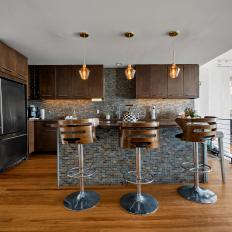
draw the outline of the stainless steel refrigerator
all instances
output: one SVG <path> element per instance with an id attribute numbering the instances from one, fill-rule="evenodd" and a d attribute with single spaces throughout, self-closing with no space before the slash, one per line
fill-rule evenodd
<path id="1" fill-rule="evenodd" d="M 27 154 L 27 132 L 26 101 L 26 90 L 25 85 L 12 81 L 5 79 L 0 77 L 0 173 L 10 167 L 14 166 L 21 161 L 26 158 Z"/>

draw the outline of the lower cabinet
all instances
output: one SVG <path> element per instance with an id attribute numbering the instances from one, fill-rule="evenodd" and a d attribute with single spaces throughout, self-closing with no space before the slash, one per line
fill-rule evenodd
<path id="1" fill-rule="evenodd" d="M 57 129 L 55 125 L 57 121 L 51 121 L 43 120 L 45 121 L 40 120 L 42 121 L 29 121 L 28 128 L 28 134 L 29 142 L 28 140 L 29 148 L 29 153 L 34 153 L 32 152 L 39 153 L 45 153 L 47 152 L 52 153 L 57 151 Z"/>

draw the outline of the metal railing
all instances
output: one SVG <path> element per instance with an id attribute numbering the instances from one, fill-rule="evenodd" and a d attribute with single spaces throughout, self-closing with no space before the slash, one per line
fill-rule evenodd
<path id="1" fill-rule="evenodd" d="M 224 155 L 227 157 L 231 159 L 231 163 L 232 161 L 232 119 L 228 119 L 218 118 L 217 121 L 217 131 L 219 131 L 223 132 L 224 136 L 223 141 L 224 151 Z M 218 152 L 218 143 L 216 139 L 215 141 L 211 142 L 213 143 L 209 145 L 209 149 L 214 153 L 217 154 Z"/>

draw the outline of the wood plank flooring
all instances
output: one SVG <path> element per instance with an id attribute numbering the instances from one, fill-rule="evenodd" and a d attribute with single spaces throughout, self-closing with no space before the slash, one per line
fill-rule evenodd
<path id="1" fill-rule="evenodd" d="M 159 210 L 155 213 L 149 216 L 137 216 L 129 214 L 122 210 L 119 205 L 119 200 L 122 195 L 130 191 L 134 191 L 135 187 L 130 185 L 124 186 L 92 186 L 87 188 L 96 190 L 101 196 L 101 202 L 97 207 L 81 212 L 71 212 L 63 208 L 63 202 L 64 197 L 75 190 L 75 188 L 67 188 L 57 189 L 56 184 L 56 160 L 54 155 L 34 155 L 18 166 L 0 174 L 0 231 L 15 232 L 29 231 L 34 232 L 44 232 L 89 231 L 110 232 L 108 231 L 147 232 L 230 232 L 232 231 L 232 171 L 231 164 L 226 163 L 227 171 L 227 183 L 223 185 L 221 181 L 218 162 L 215 160 L 210 160 L 213 166 L 216 171 L 211 174 L 209 180 L 209 184 L 204 185 L 217 193 L 218 197 L 218 202 L 213 205 L 203 205 L 190 202 L 184 199 L 177 194 L 176 190 L 179 185 L 173 184 L 160 184 L 143 186 L 142 190 L 155 196 L 159 202 L 160 206 Z"/>

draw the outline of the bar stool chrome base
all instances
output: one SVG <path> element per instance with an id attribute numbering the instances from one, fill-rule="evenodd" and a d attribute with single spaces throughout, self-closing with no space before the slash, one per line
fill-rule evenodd
<path id="1" fill-rule="evenodd" d="M 190 201 L 191 201 L 204 204 L 211 204 L 216 202 L 217 200 L 217 195 L 213 192 L 210 190 L 198 187 L 196 187 L 192 185 L 185 185 L 187 186 L 183 186 L 179 188 L 178 187 L 178 192 L 181 196 Z"/>
<path id="2" fill-rule="evenodd" d="M 98 194 L 96 192 L 92 191 L 86 191 L 86 190 L 83 192 L 79 192 L 81 191 L 71 193 L 71 194 L 67 196 L 64 200 L 64 207 L 67 209 L 74 211 L 79 211 L 95 207 L 100 200 L 100 198 Z"/>
<path id="3" fill-rule="evenodd" d="M 159 206 L 157 201 L 155 198 L 148 194 L 141 193 L 141 194 L 139 197 L 137 193 L 129 193 L 121 197 L 120 202 L 121 207 L 128 211 L 130 213 L 134 214 L 143 215 L 153 213 L 157 210 Z"/>

